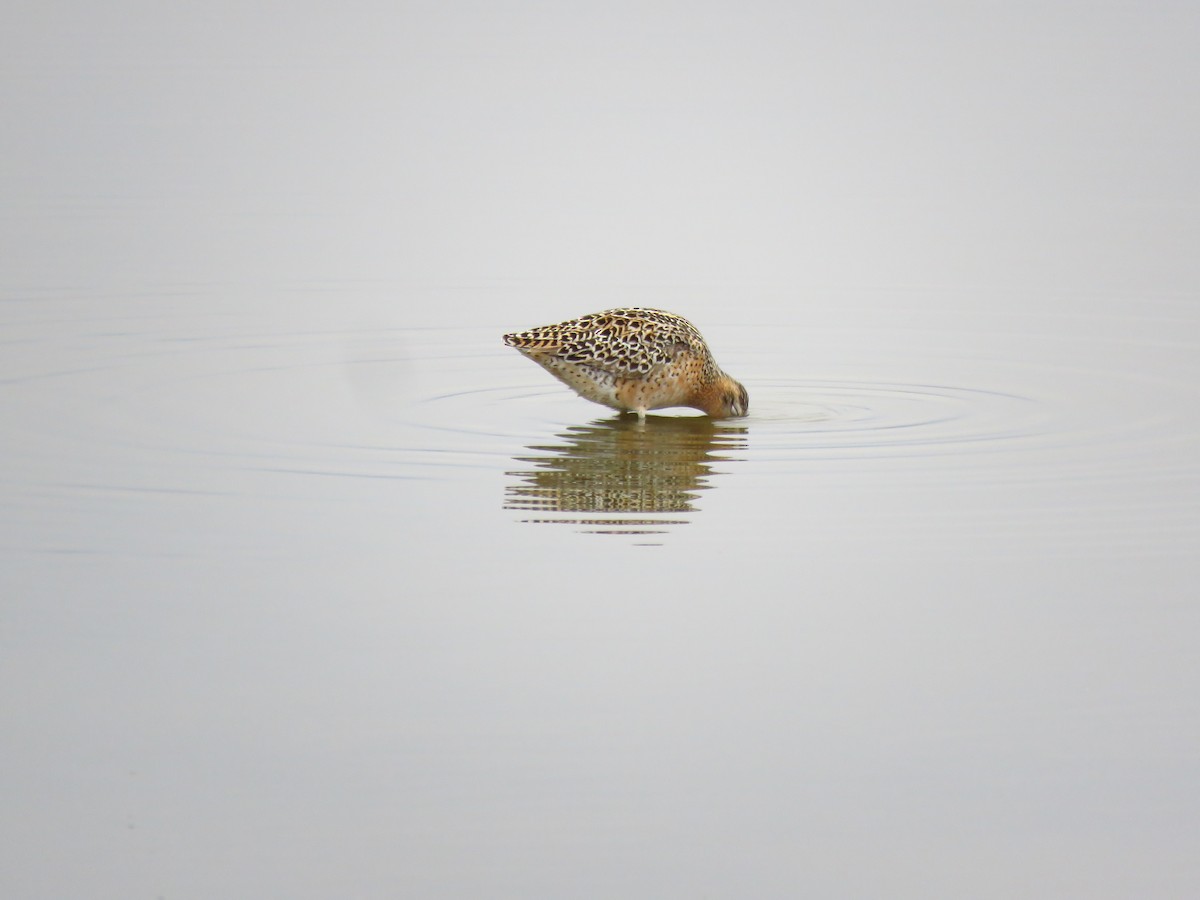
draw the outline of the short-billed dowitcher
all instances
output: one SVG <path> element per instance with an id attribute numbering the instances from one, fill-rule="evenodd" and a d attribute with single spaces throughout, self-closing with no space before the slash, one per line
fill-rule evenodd
<path id="1" fill-rule="evenodd" d="M 746 416 L 748 409 L 747 389 L 720 370 L 699 331 L 683 317 L 657 309 L 621 308 L 586 315 L 569 321 L 504 335 L 504 343 L 519 350 L 588 400 L 622 411 L 634 411 L 643 419 L 649 410 L 671 407 L 693 407 L 714 418 Z"/>

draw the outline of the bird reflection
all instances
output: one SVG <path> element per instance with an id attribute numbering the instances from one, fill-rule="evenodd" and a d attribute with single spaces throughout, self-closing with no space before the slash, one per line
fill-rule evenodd
<path id="1" fill-rule="evenodd" d="M 535 514 L 523 522 L 573 525 L 583 532 L 610 534 L 656 534 L 688 521 L 699 491 L 709 488 L 714 464 L 736 461 L 725 453 L 746 448 L 746 427 L 719 423 L 707 417 L 678 417 L 650 416 L 642 423 L 635 416 L 621 415 L 570 428 L 557 436 L 560 443 L 530 446 L 526 449 L 540 455 L 515 457 L 515 461 L 531 467 L 506 473 L 519 481 L 506 487 L 505 508 Z M 583 514 L 565 518 L 562 513 Z"/>

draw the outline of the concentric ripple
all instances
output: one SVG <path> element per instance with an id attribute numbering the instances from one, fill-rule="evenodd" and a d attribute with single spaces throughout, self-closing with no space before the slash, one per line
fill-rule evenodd
<path id="1" fill-rule="evenodd" d="M 747 430 L 747 451 L 757 462 L 813 457 L 913 456 L 1004 447 L 1042 436 L 1052 427 L 1052 413 L 1045 403 L 1030 396 L 982 387 L 821 379 L 783 378 L 745 381 L 753 396 L 751 416 L 726 423 Z M 415 428 L 440 432 L 448 443 L 531 438 L 551 429 L 614 415 L 600 407 L 581 400 L 555 381 L 516 381 L 431 394 L 416 401 L 402 415 Z M 656 417 L 693 418 L 691 410 L 662 410 Z"/>
<path id="2" fill-rule="evenodd" d="M 1044 434 L 1051 416 L 1044 404 L 1028 396 L 980 387 L 809 379 L 781 379 L 756 385 L 756 394 L 765 399 L 755 410 L 755 450 L 764 458 L 830 456 L 929 455 L 968 449 L 983 450 Z"/>

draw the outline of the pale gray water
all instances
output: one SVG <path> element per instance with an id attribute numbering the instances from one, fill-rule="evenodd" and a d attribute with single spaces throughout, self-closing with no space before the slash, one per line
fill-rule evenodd
<path id="1" fill-rule="evenodd" d="M 912 897 L 1193 897 L 1200 889 L 1200 602 L 1200 223 L 1196 11 L 1185 4 L 1097 11 L 1060 2 L 964 13 L 958 5 L 866 8 L 404 4 L 253 12 L 233 4 L 190 11 L 33 4 L 4 12 L 4 206 L 0 216 L 0 653 L 3 897 Z M 501 333 L 614 305 L 657 305 L 689 316 L 752 397 L 747 420 L 655 416 L 642 425 L 580 399 L 499 341 Z"/>

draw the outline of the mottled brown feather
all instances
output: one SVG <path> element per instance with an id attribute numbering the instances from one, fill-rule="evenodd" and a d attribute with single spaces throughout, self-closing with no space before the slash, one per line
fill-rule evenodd
<path id="1" fill-rule="evenodd" d="M 716 417 L 745 414 L 748 399 L 744 388 L 720 370 L 699 331 L 683 317 L 659 309 L 619 308 L 582 316 L 576 319 L 505 335 L 504 341 L 547 369 L 587 399 L 618 409 L 639 411 L 675 406 L 692 406 Z"/>

